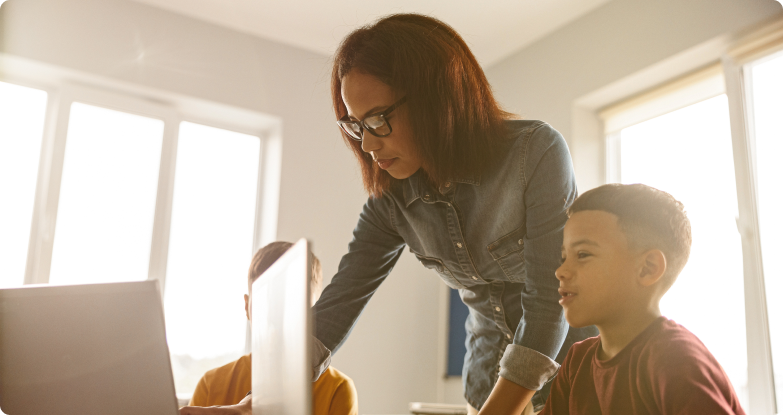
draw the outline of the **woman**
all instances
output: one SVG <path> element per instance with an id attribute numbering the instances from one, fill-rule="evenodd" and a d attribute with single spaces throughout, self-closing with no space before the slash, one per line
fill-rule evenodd
<path id="1" fill-rule="evenodd" d="M 559 266 L 565 211 L 577 194 L 568 149 L 561 135 L 542 121 L 515 121 L 497 105 L 482 69 L 460 36 L 449 26 L 433 18 L 411 14 L 390 16 L 350 34 L 336 52 L 332 81 L 333 107 L 344 137 L 358 159 L 369 198 L 361 214 L 348 252 L 342 259 L 339 269 L 313 310 L 323 363 L 344 341 L 367 302 L 391 270 L 406 245 L 425 267 L 435 270 L 449 286 L 458 289 L 470 312 L 463 380 L 465 396 L 473 411 L 487 404 L 486 413 L 517 413 L 557 370 L 556 355 L 589 333 L 577 333 L 564 345 L 568 328 L 559 304 L 558 283 L 553 271 Z M 538 395 L 533 405 L 542 406 L 545 398 Z"/>
<path id="2" fill-rule="evenodd" d="M 338 271 L 314 307 L 316 377 L 329 366 L 330 356 L 345 340 L 369 299 L 393 268 L 406 245 L 425 267 L 432 269 L 451 287 L 458 289 L 469 310 L 463 383 L 470 413 L 517 414 L 543 406 L 546 397 L 538 392 L 559 368 L 555 360 L 561 361 L 571 343 L 595 334 L 591 331 L 569 333 L 560 304 L 555 269 L 559 266 L 565 211 L 577 194 L 568 148 L 560 133 L 541 121 L 515 121 L 497 105 L 482 69 L 463 40 L 451 27 L 433 18 L 419 15 L 392 15 L 348 35 L 335 55 L 332 82 L 333 107 L 345 140 L 360 162 L 365 189 L 370 194 Z"/>

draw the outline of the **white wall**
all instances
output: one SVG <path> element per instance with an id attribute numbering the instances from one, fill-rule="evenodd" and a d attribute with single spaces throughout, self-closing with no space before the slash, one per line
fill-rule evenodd
<path id="1" fill-rule="evenodd" d="M 121 0 L 10 0 L 0 7 L 0 52 L 116 80 L 278 116 L 283 120 L 284 143 L 278 236 L 282 239 L 311 238 L 323 263 L 327 280 L 335 272 L 365 198 L 355 162 L 340 140 L 331 113 L 328 85 L 330 66 L 329 57 L 268 41 L 133 2 Z M 637 76 L 636 89 L 652 80 L 642 76 L 645 69 L 681 55 L 694 55 L 693 49 L 781 13 L 781 6 L 773 0 L 614 0 L 486 70 L 501 103 L 525 117 L 547 120 L 569 139 L 581 189 L 592 187 L 602 181 L 602 143 L 573 137 L 574 122 L 590 123 L 591 113 L 574 110 L 576 102 L 603 88 Z M 334 365 L 354 378 L 359 392 L 361 414 L 405 413 L 409 401 L 460 401 L 461 387 L 458 380 L 441 380 L 437 338 L 443 322 L 439 320 L 442 284 L 406 253 L 365 311 L 348 341 L 334 358 Z"/>
<path id="2" fill-rule="evenodd" d="M 507 109 L 529 119 L 539 119 L 549 122 L 567 138 L 571 149 L 579 187 L 583 191 L 603 183 L 603 141 L 592 111 L 597 106 L 608 104 L 614 95 L 635 93 L 673 76 L 718 59 L 720 52 L 736 34 L 752 26 L 781 15 L 781 4 L 773 0 L 614 0 L 594 10 L 570 24 L 487 69 L 487 74 L 499 99 Z M 582 106 L 585 101 L 593 101 Z"/>
<path id="3" fill-rule="evenodd" d="M 365 199 L 355 161 L 340 139 L 331 111 L 329 88 L 330 61 L 329 57 L 258 38 L 133 2 L 120 0 L 9 0 L 0 8 L 0 52 L 143 87 L 181 94 L 277 116 L 283 120 L 283 156 L 278 235 L 280 239 L 291 240 L 304 236 L 312 240 L 316 254 L 321 258 L 327 280 L 331 278 L 347 245 Z M 406 253 L 393 273 L 371 301 L 350 338 L 333 360 L 335 366 L 353 378 L 358 389 L 361 414 L 406 413 L 409 401 L 435 401 L 437 397 L 438 362 L 437 343 L 440 282 Z"/>

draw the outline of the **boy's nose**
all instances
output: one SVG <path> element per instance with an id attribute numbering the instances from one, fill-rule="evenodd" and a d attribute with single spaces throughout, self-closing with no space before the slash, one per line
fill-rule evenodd
<path id="1" fill-rule="evenodd" d="M 556 277 L 559 281 L 563 281 L 565 279 L 569 278 L 568 272 L 566 267 L 566 263 L 564 262 L 557 268 L 555 273 Z"/>

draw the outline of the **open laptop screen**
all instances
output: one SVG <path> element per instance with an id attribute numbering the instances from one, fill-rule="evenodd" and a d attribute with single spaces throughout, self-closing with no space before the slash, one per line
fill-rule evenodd
<path id="1" fill-rule="evenodd" d="M 0 408 L 7 414 L 43 415 L 59 414 L 101 415 L 110 414 L 157 414 L 170 415 L 178 413 L 166 339 L 161 299 L 157 280 L 139 282 L 60 286 L 30 286 L 0 290 Z"/>
<path id="2" fill-rule="evenodd" d="M 293 246 L 252 284 L 251 303 L 252 335 L 252 365 L 253 413 L 268 415 L 299 415 L 312 413 L 311 400 L 312 376 L 309 355 L 311 329 L 310 306 L 310 283 L 312 268 L 308 254 L 309 248 L 306 240 L 302 239 Z"/>

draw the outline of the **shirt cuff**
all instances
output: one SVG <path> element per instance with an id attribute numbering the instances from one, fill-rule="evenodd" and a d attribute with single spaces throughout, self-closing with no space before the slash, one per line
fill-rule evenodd
<path id="1" fill-rule="evenodd" d="M 315 382 L 330 365 L 331 359 L 331 351 L 319 340 L 315 336 L 311 336 L 312 342 L 311 352 L 312 351 L 311 359 L 313 374 L 312 382 Z"/>
<path id="2" fill-rule="evenodd" d="M 560 365 L 546 355 L 542 354 L 535 350 L 522 346 L 509 343 L 500 362 L 500 376 L 518 385 L 530 390 L 539 390 L 550 380 L 555 377 L 560 367 Z"/>

